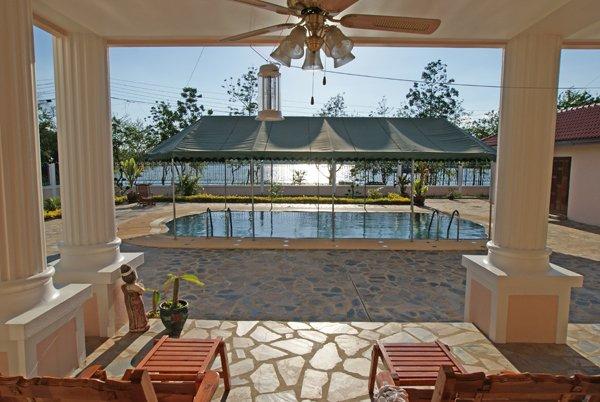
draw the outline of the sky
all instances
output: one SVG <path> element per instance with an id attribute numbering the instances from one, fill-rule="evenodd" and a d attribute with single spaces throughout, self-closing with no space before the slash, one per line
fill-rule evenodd
<path id="1" fill-rule="evenodd" d="M 329 98 L 339 93 L 343 93 L 350 115 L 367 115 L 376 108 L 377 103 L 384 95 L 395 110 L 402 104 L 412 83 L 342 75 L 335 72 L 418 80 L 426 64 L 439 59 L 446 63 L 448 75 L 458 83 L 490 85 L 500 85 L 502 57 L 501 49 L 408 48 L 388 47 L 357 47 L 353 52 L 356 58 L 353 62 L 327 73 L 327 86 L 322 86 L 323 72 L 310 72 L 295 68 L 281 67 L 282 109 L 284 116 L 315 115 Z M 112 114 L 117 116 L 143 120 L 148 118 L 150 108 L 154 102 L 162 100 L 174 102 L 178 99 L 181 88 L 185 86 L 196 87 L 203 96 L 203 104 L 219 115 L 228 114 L 228 97 L 222 86 L 225 79 L 242 75 L 251 66 L 260 67 L 274 48 L 270 47 L 244 47 L 204 47 L 111 48 L 109 52 Z M 589 91 L 595 94 L 600 93 L 600 50 L 562 50 L 559 87 L 590 87 Z M 52 41 L 51 35 L 34 27 L 38 102 L 54 99 Z M 499 88 L 465 87 L 457 86 L 465 110 L 474 118 L 482 117 L 486 112 L 498 109 L 500 94 Z M 314 92 L 315 106 L 310 106 L 310 97 Z"/>

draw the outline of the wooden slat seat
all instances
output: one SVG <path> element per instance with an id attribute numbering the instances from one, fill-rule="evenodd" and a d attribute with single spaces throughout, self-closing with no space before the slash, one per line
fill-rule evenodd
<path id="1" fill-rule="evenodd" d="M 225 342 L 221 338 L 209 339 L 181 339 L 164 336 L 159 339 L 148 353 L 135 368 L 147 370 L 153 382 L 160 381 L 164 382 L 175 381 L 193 381 L 195 373 L 203 373 L 210 369 L 218 354 L 221 360 L 221 370 L 219 374 L 223 379 L 226 392 L 230 389 L 230 382 Z"/>
<path id="2" fill-rule="evenodd" d="M 462 366 L 452 355 L 446 345 L 438 341 L 432 343 L 386 343 L 378 342 L 373 346 L 369 384 L 369 393 L 373 392 L 379 358 L 382 359 L 396 385 L 431 386 L 435 384 L 441 366 L 450 366 L 455 373 L 466 373 Z"/>
<path id="3" fill-rule="evenodd" d="M 64 378 L 42 377 L 27 379 L 20 376 L 14 377 L 0 377 L 0 401 L 12 402 L 31 401 L 89 401 L 93 402 L 100 401 L 127 402 L 133 401 L 142 402 L 154 402 L 158 401 L 171 402 L 206 402 L 210 401 L 218 386 L 219 376 L 217 372 L 208 372 L 196 377 L 195 381 L 188 384 L 165 383 L 153 384 L 147 371 L 137 369 L 129 370 L 121 380 L 106 379 L 106 373 L 98 366 L 93 366 L 83 371 L 77 378 Z"/>
<path id="4" fill-rule="evenodd" d="M 600 376 L 575 375 L 570 377 L 543 374 L 513 373 L 487 376 L 483 373 L 474 373 L 468 374 L 456 373 L 451 366 L 442 366 L 439 371 L 434 388 L 420 389 L 409 386 L 401 386 L 408 393 L 410 402 L 486 401 L 508 402 L 513 401 L 551 401 L 596 402 L 600 401 Z M 377 381 L 380 386 L 396 384 L 389 372 L 383 371 L 377 375 Z"/>

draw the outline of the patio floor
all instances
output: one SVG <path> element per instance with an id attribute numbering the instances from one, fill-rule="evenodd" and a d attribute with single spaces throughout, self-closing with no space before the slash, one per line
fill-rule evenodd
<path id="1" fill-rule="evenodd" d="M 189 317 L 199 319 L 245 320 L 341 321 L 442 322 L 463 321 L 465 271 L 460 263 L 463 252 L 405 251 L 323 250 L 206 250 L 155 248 L 127 245 L 122 248 L 127 251 L 144 251 L 146 263 L 137 270 L 141 279 L 147 288 L 160 288 L 169 272 L 197 274 L 207 284 L 202 289 L 182 283 L 182 297 L 193 302 Z M 600 262 L 577 257 L 554 253 L 551 261 L 585 276 L 584 288 L 573 290 L 570 317 L 571 323 L 598 323 L 600 315 Z M 145 305 L 150 306 L 150 296 L 148 292 Z"/>
<path id="2" fill-rule="evenodd" d="M 387 342 L 429 342 L 438 339 L 450 346 L 452 352 L 469 372 L 497 373 L 504 370 L 516 370 L 527 371 L 533 364 L 538 371 L 568 374 L 575 371 L 600 374 L 600 326 L 581 325 L 569 327 L 569 345 L 511 345 L 504 354 L 517 362 L 513 364 L 486 338 L 470 323 L 393 323 L 371 322 L 330 323 L 320 322 L 229 321 L 189 320 L 182 335 L 185 338 L 223 337 L 226 341 L 232 381 L 232 390 L 227 396 L 227 401 L 294 401 L 299 400 L 368 401 L 367 382 L 371 348 L 375 339 Z M 124 330 L 104 343 L 88 356 L 86 364 L 103 364 L 111 377 L 120 377 L 126 369 L 136 365 L 153 345 L 152 339 L 160 336 L 164 328 L 159 320 L 152 320 L 150 330 L 142 335 L 126 334 Z M 220 400 L 223 392 L 222 382 L 217 395 L 213 400 Z M 218 357 L 213 368 L 218 368 L 220 364 Z"/>

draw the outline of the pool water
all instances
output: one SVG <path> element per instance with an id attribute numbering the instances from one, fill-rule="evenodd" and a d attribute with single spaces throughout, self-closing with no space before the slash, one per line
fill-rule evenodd
<path id="1" fill-rule="evenodd" d="M 265 211 L 257 212 L 253 213 L 255 218 L 255 236 L 259 238 L 332 238 L 331 212 Z M 410 212 L 335 212 L 335 238 L 398 239 L 410 239 Z M 414 239 L 421 239 L 444 239 L 457 239 L 457 220 L 455 216 L 447 237 L 447 231 L 450 220 L 450 216 L 439 214 L 439 227 L 435 217 L 428 235 L 428 228 L 431 218 L 431 213 L 414 213 Z M 210 219 L 207 224 L 207 212 L 183 217 L 177 218 L 176 231 L 179 237 L 206 237 L 208 226 L 210 234 Z M 231 214 L 233 237 L 252 237 L 252 213 L 247 211 L 235 211 Z M 460 219 L 460 239 L 485 239 L 487 235 L 483 226 L 468 220 Z M 227 237 L 226 213 L 222 211 L 212 211 L 212 233 L 214 237 Z M 173 234 L 173 220 L 167 223 L 169 233 Z"/>

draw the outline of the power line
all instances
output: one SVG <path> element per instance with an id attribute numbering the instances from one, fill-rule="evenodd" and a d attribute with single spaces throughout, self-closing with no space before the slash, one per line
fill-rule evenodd
<path id="1" fill-rule="evenodd" d="M 185 87 L 187 87 L 189 84 L 195 72 L 201 58 L 205 50 L 205 47 L 202 47 L 201 51 L 198 57 L 191 73 L 186 83 Z"/>

